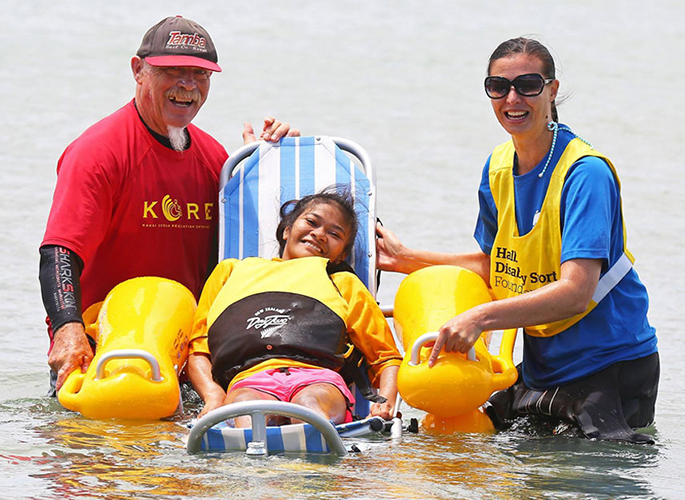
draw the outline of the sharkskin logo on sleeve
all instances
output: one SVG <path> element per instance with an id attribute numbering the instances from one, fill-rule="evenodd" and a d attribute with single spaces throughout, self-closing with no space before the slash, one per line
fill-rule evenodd
<path id="1" fill-rule="evenodd" d="M 169 38 L 166 44 L 166 48 L 172 49 L 177 48 L 189 48 L 200 51 L 206 52 L 207 50 L 206 45 L 207 43 L 205 38 L 196 33 L 192 34 L 182 33 L 179 31 L 171 31 L 169 34 Z"/>

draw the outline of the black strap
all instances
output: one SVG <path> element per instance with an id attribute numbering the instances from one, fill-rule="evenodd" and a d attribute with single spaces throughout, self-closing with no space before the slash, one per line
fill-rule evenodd
<path id="1" fill-rule="evenodd" d="M 376 273 L 376 290 L 380 289 L 382 271 L 381 270 L 377 268 Z M 378 217 L 377 217 L 376 221 L 378 221 L 376 222 L 382 226 L 383 226 L 382 220 Z M 374 239 L 374 243 L 375 245 L 375 241 Z"/>
<path id="2" fill-rule="evenodd" d="M 387 399 L 375 393 L 368 379 L 368 366 L 365 359 L 360 351 L 353 347 L 349 355 L 345 359 L 344 367 L 340 369 L 339 373 L 348 385 L 354 383 L 359 391 L 365 399 L 377 403 L 385 403 Z"/>
<path id="3" fill-rule="evenodd" d="M 347 262 L 343 261 L 336 263 L 329 261 L 326 269 L 329 276 L 336 273 L 341 272 L 349 272 L 356 275 L 354 270 Z"/>

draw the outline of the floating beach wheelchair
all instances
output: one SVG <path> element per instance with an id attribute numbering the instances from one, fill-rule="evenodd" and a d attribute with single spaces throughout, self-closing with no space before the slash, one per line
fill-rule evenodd
<path id="1" fill-rule="evenodd" d="M 285 138 L 280 144 L 252 144 L 239 149 L 227 162 L 222 175 L 220 202 L 220 259 L 256 256 L 271 258 L 278 255 L 278 244 L 274 236 L 282 203 L 316 192 L 331 185 L 347 185 L 354 195 L 360 226 L 354 253 L 348 261 L 374 296 L 376 291 L 375 204 L 375 176 L 368 156 L 362 148 L 347 140 L 323 137 Z M 468 357 L 457 353 L 441 353 L 434 367 L 429 369 L 426 362 L 430 350 L 423 346 L 436 338 L 435 331 L 450 318 L 491 298 L 486 283 L 475 273 L 452 266 L 436 266 L 413 273 L 402 282 L 395 299 L 394 310 L 386 310 L 388 315 L 394 315 L 395 332 L 403 339 L 405 358 L 400 368 L 398 382 L 399 393 L 410 406 L 426 411 L 424 430 L 433 433 L 474 432 L 494 431 L 493 424 L 480 408 L 494 391 L 507 388 L 515 382 L 517 375 L 512 356 L 516 330 L 504 332 L 498 357 L 490 355 L 488 348 L 489 332 L 485 332 Z M 372 419 L 334 427 L 305 408 L 287 403 L 255 401 L 229 405 L 210 412 L 193 426 L 188 443 L 189 452 L 203 450 L 218 451 L 238 449 L 254 454 L 284 451 L 299 451 L 344 453 L 344 447 L 337 436 L 390 430 L 393 436 L 402 434 L 402 422 L 396 418 L 393 424 Z M 303 419 L 307 424 L 266 427 L 264 417 L 271 414 Z M 246 414 L 252 415 L 253 429 L 235 429 L 223 422 L 228 419 Z M 356 414 L 368 415 L 368 402 L 358 392 Z"/>

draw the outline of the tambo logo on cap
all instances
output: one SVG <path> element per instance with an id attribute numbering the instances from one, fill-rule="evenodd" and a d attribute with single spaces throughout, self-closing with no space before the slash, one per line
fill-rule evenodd
<path id="1" fill-rule="evenodd" d="M 167 17 L 148 30 L 143 39 L 137 55 L 153 66 L 163 66 L 196 67 L 213 71 L 220 72 L 217 53 L 209 34 L 198 24 L 191 20 L 176 15 L 176 17 Z"/>
<path id="2" fill-rule="evenodd" d="M 166 45 L 168 49 L 178 46 L 188 46 L 195 47 L 198 49 L 206 51 L 206 39 L 196 33 L 192 34 L 186 34 L 179 31 L 173 31 L 169 33 L 169 38 Z"/>

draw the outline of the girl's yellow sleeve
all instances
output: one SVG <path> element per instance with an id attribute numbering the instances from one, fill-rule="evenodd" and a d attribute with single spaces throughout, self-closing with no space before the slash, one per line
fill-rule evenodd
<path id="1" fill-rule="evenodd" d="M 228 280 L 235 265 L 239 261 L 236 259 L 226 259 L 218 264 L 210 276 L 205 284 L 199 300 L 194 319 L 193 327 L 191 331 L 189 343 L 189 353 L 203 353 L 209 355 L 207 318 L 209 311 L 217 296 Z"/>

